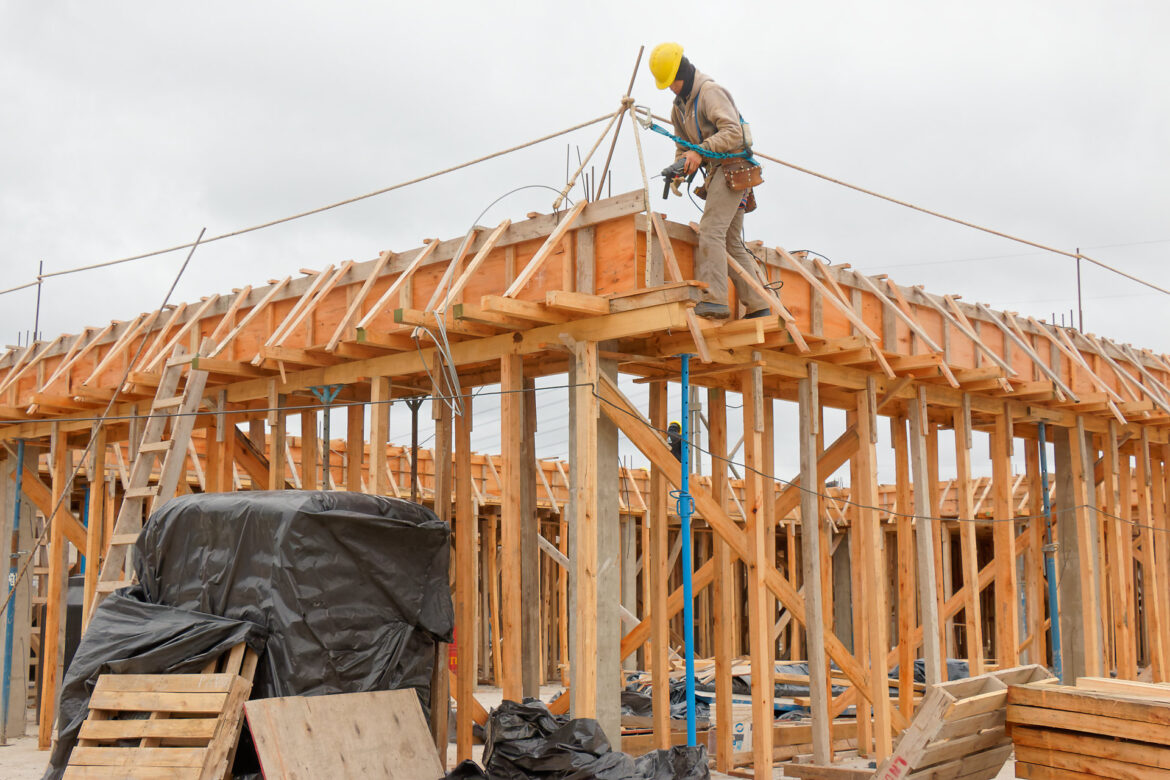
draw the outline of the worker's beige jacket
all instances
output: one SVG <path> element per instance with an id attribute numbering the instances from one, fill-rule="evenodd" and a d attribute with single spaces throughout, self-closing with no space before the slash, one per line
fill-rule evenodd
<path id="1" fill-rule="evenodd" d="M 671 120 L 676 134 L 689 142 L 701 145 L 704 149 L 718 153 L 733 153 L 744 151 L 744 140 L 738 112 L 729 93 L 705 74 L 696 71 L 692 88 L 687 100 L 681 103 L 677 98 L 674 102 Z M 704 157 L 704 164 L 710 168 L 718 167 L 722 160 Z M 688 149 L 676 143 L 676 160 L 682 157 Z"/>

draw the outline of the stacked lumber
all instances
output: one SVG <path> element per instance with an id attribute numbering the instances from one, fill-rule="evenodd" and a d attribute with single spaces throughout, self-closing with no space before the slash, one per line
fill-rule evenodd
<path id="1" fill-rule="evenodd" d="M 1051 778 L 1170 778 L 1170 686 L 1100 678 L 1079 678 L 1075 686 L 1033 685 L 1012 686 L 1009 691 L 1007 718 L 1010 736 L 1015 746 L 1017 777 L 1044 780 Z"/>
<path id="2" fill-rule="evenodd" d="M 903 734 L 893 752 L 877 769 L 864 776 L 880 780 L 901 780 L 905 778 L 962 778 L 966 780 L 991 779 L 997 775 L 1012 752 L 1012 743 L 1005 730 L 1005 712 L 1009 687 L 1052 679 L 1046 669 L 1038 665 L 1026 665 L 935 685 L 927 694 L 909 727 Z M 785 775 L 805 778 L 856 777 L 835 767 L 822 767 L 798 764 L 785 764 Z"/>

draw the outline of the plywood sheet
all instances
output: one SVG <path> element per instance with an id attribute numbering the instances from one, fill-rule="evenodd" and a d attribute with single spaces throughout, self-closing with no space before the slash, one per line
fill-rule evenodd
<path id="1" fill-rule="evenodd" d="M 415 692 L 411 689 L 305 697 L 292 697 L 252 700 L 244 707 L 265 779 L 310 780 L 332 777 L 352 779 L 412 780 L 441 777 L 444 773 Z"/>

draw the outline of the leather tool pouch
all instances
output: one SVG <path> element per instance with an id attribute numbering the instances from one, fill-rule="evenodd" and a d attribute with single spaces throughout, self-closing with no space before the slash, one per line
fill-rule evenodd
<path id="1" fill-rule="evenodd" d="M 762 174 L 762 167 L 758 165 L 753 165 L 744 159 L 726 161 L 722 167 L 726 182 L 729 188 L 734 191 L 743 191 L 763 183 Z"/>

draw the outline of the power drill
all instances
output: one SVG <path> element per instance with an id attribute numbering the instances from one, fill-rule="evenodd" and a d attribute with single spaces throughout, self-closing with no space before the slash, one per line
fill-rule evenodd
<path id="1" fill-rule="evenodd" d="M 688 183 L 694 178 L 695 172 L 688 177 L 684 177 L 685 168 L 686 162 L 685 158 L 680 158 L 671 165 L 661 171 L 661 175 L 664 179 L 663 200 L 667 199 L 671 189 L 673 189 L 676 195 L 681 195 L 679 188 L 679 182 L 685 178 Z"/>

